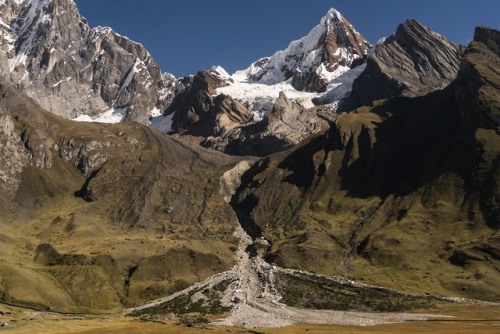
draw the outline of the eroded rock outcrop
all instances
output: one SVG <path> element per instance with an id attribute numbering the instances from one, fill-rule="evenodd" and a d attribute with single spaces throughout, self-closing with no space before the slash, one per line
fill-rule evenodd
<path id="1" fill-rule="evenodd" d="M 192 78 L 192 81 L 184 91 L 176 95 L 171 104 L 165 112 L 165 115 L 174 114 L 172 127 L 176 133 L 205 137 L 214 136 L 219 136 L 233 128 L 247 124 L 253 117 L 253 113 L 242 104 L 231 97 L 223 94 L 214 97 L 214 93 L 217 88 L 224 86 L 228 84 L 225 79 L 220 77 L 214 71 L 200 71 L 197 75 Z"/>
<path id="2" fill-rule="evenodd" d="M 299 104 L 288 99 L 285 94 L 281 92 L 272 110 L 260 121 L 244 126 L 237 127 L 225 133 L 221 136 L 207 138 L 202 145 L 234 155 L 247 156 L 265 156 L 288 148 L 299 143 L 306 138 L 312 135 L 323 131 L 327 129 L 334 116 L 333 112 L 327 108 L 318 107 L 310 109 L 304 107 Z"/>
<path id="3" fill-rule="evenodd" d="M 457 98 L 460 102 L 462 112 L 463 116 L 467 123 L 473 126 L 481 125 L 481 126 L 494 129 L 500 134 L 500 103 L 498 99 L 498 93 L 500 89 L 500 33 L 496 30 L 485 27 L 478 27 L 475 31 L 474 39 L 466 50 L 457 81 Z"/>

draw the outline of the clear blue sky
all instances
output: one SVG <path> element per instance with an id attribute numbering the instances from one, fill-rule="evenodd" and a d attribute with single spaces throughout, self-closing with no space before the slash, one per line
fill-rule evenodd
<path id="1" fill-rule="evenodd" d="M 409 18 L 413 18 L 456 43 L 466 44 L 472 39 L 475 26 L 484 25 L 499 29 L 500 15 L 500 0 L 312 0 L 75 0 L 82 15 L 88 19 L 90 26 L 110 26 L 117 32 L 145 45 L 163 70 L 178 76 L 193 74 L 202 69 L 207 69 L 214 65 L 222 65 L 229 73 L 248 67 L 253 61 L 287 47 L 290 42 L 307 34 L 332 7 L 340 11 L 367 40 L 374 43 L 380 38 L 392 34 L 398 25 Z"/>

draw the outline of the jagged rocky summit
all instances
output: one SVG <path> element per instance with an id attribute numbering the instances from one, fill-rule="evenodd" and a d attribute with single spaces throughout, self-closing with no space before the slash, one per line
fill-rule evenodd
<path id="1" fill-rule="evenodd" d="M 146 49 L 140 44 L 116 33 L 111 28 L 101 27 L 91 29 L 72 0 L 1 0 L 0 5 L 0 74 L 18 89 L 35 98 L 42 107 L 58 115 L 72 119 L 80 116 L 82 120 L 91 120 L 96 118 L 100 121 L 115 122 L 129 120 L 147 124 L 152 111 L 165 109 L 168 98 L 167 84 L 158 66 Z"/>
<path id="2" fill-rule="evenodd" d="M 416 97 L 445 88 L 456 78 L 464 49 L 412 19 L 399 26 L 394 34 L 368 52 L 368 44 L 338 12 L 332 9 L 306 37 L 291 43 L 288 48 L 253 64 L 247 69 L 230 75 L 220 68 L 210 69 L 204 77 L 211 89 L 202 96 L 207 101 L 220 93 L 242 103 L 234 111 L 242 112 L 244 106 L 254 113 L 254 118 L 247 118 L 248 123 L 241 122 L 224 131 L 211 133 L 198 140 L 202 145 L 232 154 L 263 156 L 293 146 L 311 135 L 321 132 L 326 129 L 339 112 L 348 112 L 362 105 L 369 105 L 374 101 L 399 96 Z M 183 95 L 199 86 L 187 87 L 186 92 L 176 97 L 166 113 L 173 115 L 176 110 L 172 132 L 199 136 L 200 132 L 178 125 L 199 122 L 204 123 L 205 114 L 215 119 L 217 114 L 212 108 L 208 113 L 198 93 L 189 95 L 189 100 Z M 326 83 L 326 92 L 303 92 L 304 87 L 296 86 L 297 78 L 305 73 L 315 80 L 310 81 Z M 218 78 L 218 85 L 211 77 Z M 336 53 L 339 57 L 329 57 Z M 277 118 L 276 111 L 281 110 Z"/>
<path id="3" fill-rule="evenodd" d="M 405 23 L 398 26 L 395 33 L 376 46 L 368 58 L 366 68 L 360 76 L 354 81 L 352 91 L 343 110 L 347 111 L 362 105 L 370 104 L 373 100 L 379 100 L 397 96 L 407 96 L 411 97 L 422 96 L 428 93 L 445 88 L 456 78 L 460 65 L 463 48 L 457 45 L 413 19 L 409 19 Z"/>
<path id="4" fill-rule="evenodd" d="M 377 46 L 364 64 L 356 65 L 365 53 L 345 45 L 339 50 L 352 50 L 352 57 L 305 38 L 295 46 L 283 68 L 259 64 L 263 78 L 227 74 L 219 67 L 177 80 L 156 70 L 143 47 L 105 28 L 89 29 L 71 1 L 54 0 L 40 1 L 0 0 L 2 52 L 0 58 L 2 73 L 10 83 L 0 79 L 0 217 L 1 226 L 0 301 L 10 304 L 66 312 L 97 312 L 117 310 L 171 294 L 232 267 L 238 239 L 233 235 L 236 220 L 256 242 L 245 250 L 262 254 L 266 261 L 283 267 L 342 277 L 401 291 L 499 301 L 499 177 L 499 35 L 497 30 L 480 27 L 465 51 L 412 20 L 399 27 L 396 34 Z M 34 100 L 65 104 L 64 96 L 73 99 L 77 110 L 64 117 L 82 116 L 83 109 L 102 113 L 94 107 L 124 109 L 125 119 L 147 119 L 151 109 L 166 110 L 166 124 L 183 142 L 134 122 L 119 124 L 74 123 L 43 110 Z M 352 82 L 359 76 L 350 99 L 365 88 L 377 102 L 337 115 L 331 104 L 349 92 Z M 327 42 L 329 29 L 346 22 L 332 9 L 317 29 L 318 43 Z M 332 71 L 325 92 L 303 92 L 317 88 L 318 68 L 329 64 Z M 318 305 L 317 294 L 302 286 L 296 286 L 304 304 Z M 263 159 L 234 157 L 186 143 L 190 137 L 203 145 L 236 155 L 261 155 Z M 394 84 L 377 96 L 377 80 Z M 309 69 L 306 65 L 311 54 L 323 55 Z M 309 287 L 328 289 L 308 278 Z M 340 43 L 341 38 L 331 30 L 330 39 Z M 339 55 L 337 66 L 326 55 Z M 259 82 L 269 75 L 277 81 Z M 10 85 L 30 93 L 33 100 Z M 327 106 L 311 105 L 312 99 Z M 278 284 L 287 281 L 277 276 Z"/>
<path id="5" fill-rule="evenodd" d="M 90 28 L 72 0 L 0 0 L 0 13 L 0 74 L 16 87 L 34 98 L 47 110 L 67 118 L 88 121 L 112 122 L 133 121 L 151 125 L 163 131 L 227 153 L 239 155 L 266 155 L 293 146 L 309 136 L 324 131 L 336 116 L 340 101 L 340 111 L 349 111 L 358 106 L 394 96 L 420 96 L 445 87 L 455 78 L 458 71 L 462 49 L 414 20 L 410 20 L 398 27 L 396 33 L 370 51 L 370 45 L 338 11 L 331 9 L 307 35 L 293 42 L 286 49 L 252 63 L 249 68 L 230 75 L 219 66 L 179 80 L 161 70 L 143 46 L 115 33 L 109 28 Z"/>
<path id="6" fill-rule="evenodd" d="M 331 9 L 321 20 L 319 24 L 310 31 L 308 35 L 291 43 L 287 49 L 277 52 L 273 56 L 261 59 L 255 62 L 247 69 L 239 72 L 238 75 L 245 76 L 251 81 L 266 84 L 274 84 L 291 79 L 292 86 L 299 91 L 304 91 L 324 92 L 336 71 L 343 67 L 353 67 L 360 64 L 366 56 L 370 45 L 338 11 Z"/>

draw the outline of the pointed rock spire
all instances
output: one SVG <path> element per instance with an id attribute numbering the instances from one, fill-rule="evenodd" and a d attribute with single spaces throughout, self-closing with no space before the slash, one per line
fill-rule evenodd
<path id="1" fill-rule="evenodd" d="M 398 96 L 406 96 L 411 97 L 420 96 L 446 87 L 456 78 L 460 65 L 463 50 L 457 45 L 413 19 L 409 19 L 403 24 L 399 25 L 395 33 L 376 46 L 374 51 L 368 58 L 366 69 L 354 82 L 353 89 L 349 98 L 345 103 L 343 109 L 348 110 L 364 105 L 369 104 L 373 101 Z"/>

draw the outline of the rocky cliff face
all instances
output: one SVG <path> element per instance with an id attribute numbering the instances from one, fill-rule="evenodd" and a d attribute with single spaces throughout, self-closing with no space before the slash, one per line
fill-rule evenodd
<path id="1" fill-rule="evenodd" d="M 456 78 L 460 66 L 460 62 L 463 50 L 458 46 L 414 20 L 409 20 L 398 27 L 396 33 L 388 38 L 381 44 L 377 45 L 367 61 L 366 69 L 354 82 L 347 109 L 369 104 L 373 101 L 398 96 L 406 96 L 410 97 L 421 96 L 433 91 L 445 88 Z"/>
<path id="2" fill-rule="evenodd" d="M 334 104 L 350 91 L 353 80 L 361 73 L 369 44 L 338 11 L 331 9 L 311 31 L 307 36 L 291 43 L 287 49 L 252 64 L 248 69 L 237 72 L 231 76 L 220 68 L 215 68 L 205 74 L 195 76 L 183 91 L 175 97 L 165 114 L 173 115 L 173 133 L 198 136 L 203 146 L 213 148 L 230 154 L 262 156 L 276 152 L 297 144 L 302 140 L 327 128 L 329 120 L 333 119 L 335 106 L 315 107 L 314 101 L 324 104 Z M 213 100 L 228 101 L 225 108 L 216 110 Z M 213 119 L 217 119 L 219 124 L 214 125 Z"/>
<path id="3" fill-rule="evenodd" d="M 34 98 L 46 109 L 65 118 L 75 118 L 81 115 L 98 116 L 107 110 L 116 109 L 116 120 L 131 120 L 146 124 L 153 108 L 164 109 L 166 103 L 166 85 L 158 66 L 143 46 L 117 34 L 109 28 L 90 28 L 72 0 L 5 0 L 0 3 L 0 74 L 16 87 Z"/>
<path id="4" fill-rule="evenodd" d="M 14 198 L 20 182 L 20 175 L 24 167 L 28 164 L 29 156 L 25 151 L 22 143 L 16 135 L 13 121 L 11 115 L 6 110 L 4 106 L 0 104 L 0 155 L 3 157 L 0 163 L 0 187 L 3 192 L 3 201 L 10 201 Z"/>
<path id="5" fill-rule="evenodd" d="M 165 113 L 173 119 L 171 134 L 200 143 L 202 146 L 234 155 L 245 156 L 264 156 L 290 147 L 297 144 L 310 135 L 323 131 L 328 127 L 328 118 L 334 118 L 331 110 L 327 108 L 316 108 L 308 109 L 289 99 L 281 92 L 271 111 L 260 119 L 243 104 L 230 96 L 223 94 L 216 94 L 216 89 L 232 84 L 228 76 L 221 76 L 215 68 L 209 71 L 202 71 L 193 77 L 186 78 L 183 84 L 179 84 L 179 89 L 183 89 L 175 97 Z"/>
<path id="6" fill-rule="evenodd" d="M 247 76 L 250 81 L 266 84 L 274 84 L 292 79 L 291 84 L 298 90 L 324 92 L 331 78 L 339 67 L 352 67 L 360 63 L 367 53 L 369 44 L 338 11 L 331 9 L 315 28 L 306 36 L 299 40 L 292 42 L 286 50 L 280 51 L 270 57 L 262 59 L 254 63 L 247 69 L 237 74 Z"/>
<path id="7" fill-rule="evenodd" d="M 228 84 L 225 78 L 219 76 L 215 70 L 209 71 L 201 71 L 196 76 L 189 78 L 182 90 L 174 98 L 165 113 L 167 115 L 173 115 L 172 130 L 177 133 L 203 137 L 214 136 L 219 136 L 236 127 L 248 123 L 253 117 L 253 113 L 240 103 L 231 97 L 222 94 L 214 96 L 215 90 Z"/>
<path id="8" fill-rule="evenodd" d="M 215 149 L 232 155 L 245 156 L 258 156 L 263 157 L 286 149 L 298 144 L 310 136 L 324 131 L 329 127 L 329 123 L 334 117 L 331 110 L 319 107 L 310 109 L 304 107 L 297 103 L 292 101 L 282 92 L 276 101 L 271 111 L 265 115 L 263 119 L 257 122 L 244 126 L 240 126 L 230 130 L 220 136 L 209 137 L 201 143 L 203 146 Z"/>
<path id="9" fill-rule="evenodd" d="M 485 27 L 478 27 L 475 31 L 474 40 L 469 46 L 464 55 L 464 60 L 461 66 L 457 82 L 457 98 L 460 102 L 462 113 L 465 120 L 471 125 L 494 129 L 499 133 L 500 131 L 500 105 L 498 99 L 498 92 L 500 89 L 500 79 L 499 75 L 500 61 L 500 34 L 496 30 Z"/>

